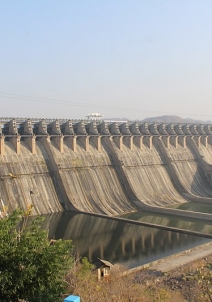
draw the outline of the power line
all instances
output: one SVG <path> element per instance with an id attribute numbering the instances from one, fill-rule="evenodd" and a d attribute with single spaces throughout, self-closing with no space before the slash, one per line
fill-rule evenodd
<path id="1" fill-rule="evenodd" d="M 35 102 L 47 103 L 54 104 L 59 104 L 70 105 L 74 106 L 90 108 L 90 107 L 97 108 L 107 109 L 116 110 L 122 111 L 133 112 L 159 113 L 165 115 L 164 111 L 152 110 L 147 110 L 135 108 L 130 108 L 113 106 L 105 105 L 89 104 L 81 102 L 73 101 L 62 100 L 60 99 L 46 98 L 33 96 L 14 94 L 6 92 L 1 92 L 0 90 L 0 95 L 1 95 L 8 98 L 16 99 L 20 99 L 24 101 Z M 178 113 L 173 114 L 167 113 L 165 114 L 168 115 L 181 115 L 198 116 L 211 117 L 212 115 L 207 114 Z"/>
<path id="2" fill-rule="evenodd" d="M 48 103 L 57 104 L 64 104 L 76 106 L 85 107 L 91 107 L 108 109 L 117 110 L 136 111 L 147 112 L 151 112 L 147 110 L 143 110 L 136 108 L 131 108 L 112 106 L 105 105 L 89 104 L 80 102 L 68 101 L 56 99 L 39 97 L 22 95 L 15 94 L 3 92 L 0 92 L 0 95 L 2 95 L 5 97 L 17 99 L 21 99 L 27 101 L 36 101 Z M 159 112 L 161 111 L 156 111 Z"/>

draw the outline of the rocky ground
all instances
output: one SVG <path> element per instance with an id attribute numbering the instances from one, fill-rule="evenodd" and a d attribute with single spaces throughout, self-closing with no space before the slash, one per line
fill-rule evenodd
<path id="1" fill-rule="evenodd" d="M 212 255 L 211 255 L 206 258 L 196 260 L 184 265 L 182 265 L 176 269 L 170 270 L 166 273 L 158 271 L 151 269 L 145 270 L 136 274 L 136 281 L 139 283 L 145 283 L 147 287 L 151 287 L 153 283 L 157 286 L 158 290 L 163 289 L 172 294 L 173 292 L 173 301 L 181 302 L 185 301 L 190 302 L 195 302 L 212 301 L 212 295 L 210 296 L 211 271 Z M 205 282 L 202 278 L 202 276 L 199 272 L 199 268 L 203 267 L 205 272 L 207 269 L 207 276 L 208 288 L 205 287 Z M 177 292 L 180 295 L 176 295 Z M 177 297 L 175 300 L 174 296 Z M 208 273 L 210 270 L 210 274 Z"/>

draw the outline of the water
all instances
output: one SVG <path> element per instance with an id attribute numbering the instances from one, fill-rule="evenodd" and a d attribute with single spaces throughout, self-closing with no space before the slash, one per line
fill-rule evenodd
<path id="1" fill-rule="evenodd" d="M 173 215 L 164 214 L 156 213 L 145 211 L 141 212 L 138 212 L 122 215 L 122 217 L 127 219 L 134 220 L 142 222 L 150 223 L 159 225 L 172 227 L 187 230 L 199 232 L 207 234 L 212 234 L 212 221 L 207 220 L 203 220 L 191 218 L 182 217 Z"/>
<path id="2" fill-rule="evenodd" d="M 49 228 L 49 234 L 50 238 L 57 238 L 72 239 L 75 249 L 76 255 L 83 257 L 87 257 L 91 262 L 97 258 L 105 259 L 113 263 L 120 263 L 125 265 L 126 267 L 131 268 L 144 264 L 199 245 L 210 241 L 210 239 L 178 233 L 176 232 L 166 231 L 155 228 L 134 225 L 128 223 L 115 221 L 90 215 L 68 212 L 63 212 L 52 215 L 47 215 L 45 221 L 45 228 Z M 144 211 L 143 217 L 149 217 L 148 220 L 155 219 L 154 215 Z M 169 220 L 173 218 L 167 216 L 166 219 Z"/>
<path id="3" fill-rule="evenodd" d="M 207 203 L 204 203 L 200 201 L 201 202 L 195 203 L 197 202 L 188 202 L 176 205 L 169 206 L 169 207 L 178 209 L 183 210 L 191 211 L 195 212 L 199 212 L 212 214 L 212 202 L 211 204 Z"/>

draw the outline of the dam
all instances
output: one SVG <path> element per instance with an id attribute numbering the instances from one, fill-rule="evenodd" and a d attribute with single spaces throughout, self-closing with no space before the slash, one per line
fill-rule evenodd
<path id="1" fill-rule="evenodd" d="M 127 122 L 121 123 L 113 122 L 82 120 L 26 119 L 1 118 L 0 143 L 0 190 L 1 198 L 0 209 L 11 211 L 17 207 L 25 209 L 33 204 L 33 215 L 53 213 L 67 210 L 115 216 L 136 211 L 145 210 L 204 219 L 212 219 L 212 214 L 179 210 L 174 206 L 190 202 L 208 204 L 212 204 L 212 124 L 178 124 Z"/>

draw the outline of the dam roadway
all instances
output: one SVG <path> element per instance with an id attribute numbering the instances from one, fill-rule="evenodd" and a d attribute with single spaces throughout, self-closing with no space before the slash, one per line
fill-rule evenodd
<path id="1" fill-rule="evenodd" d="M 204 124 L 185 124 L 141 123 L 136 122 L 122 123 L 107 123 L 103 121 L 52 120 L 24 119 L 11 119 L 1 118 L 0 145 L 0 173 L 1 211 L 7 210 L 11 211 L 18 206 L 24 209 L 33 204 L 33 215 L 50 213 L 68 210 L 114 216 L 143 209 L 155 212 L 211 220 L 211 213 L 206 213 L 186 211 L 173 208 L 175 206 L 190 202 L 211 205 L 212 198 L 212 125 Z"/>

